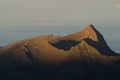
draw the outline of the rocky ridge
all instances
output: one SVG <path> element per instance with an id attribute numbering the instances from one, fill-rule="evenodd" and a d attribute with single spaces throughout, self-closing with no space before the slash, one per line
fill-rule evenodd
<path id="1" fill-rule="evenodd" d="M 107 70 L 111 72 L 116 72 L 118 68 L 116 68 L 116 67 L 120 66 L 120 58 L 119 54 L 116 53 L 110 49 L 101 33 L 91 24 L 89 26 L 81 31 L 65 36 L 53 36 L 55 35 L 40 36 L 23 40 L 14 42 L 6 46 L 0 48 L 0 60 L 1 68 L 0 66 L 1 74 L 5 73 L 4 75 L 8 77 L 8 75 L 13 74 L 9 77 L 12 79 L 19 80 L 23 78 L 23 79 L 27 79 L 34 80 L 34 79 L 27 77 L 25 77 L 29 75 L 32 75 L 27 73 L 32 72 L 38 75 L 39 76 L 34 75 L 33 78 L 39 77 L 36 80 L 39 80 L 40 77 L 42 80 L 52 80 L 61 79 L 61 76 L 64 76 L 62 77 L 63 79 L 61 80 L 67 80 L 65 79 L 74 80 L 98 80 L 100 79 L 97 79 L 98 76 L 106 79 L 110 78 L 108 76 L 107 78 L 104 76 L 112 75 L 107 73 Z M 80 74 L 81 77 L 79 77 L 80 76 L 75 77 L 79 79 L 72 79 L 74 77 L 73 75 L 77 75 Z M 100 72 L 100 70 L 106 70 L 105 75 L 102 75 L 103 72 Z M 27 75 L 24 77 L 20 78 L 17 78 L 15 77 L 22 76 L 24 75 L 22 74 Z M 86 76 L 91 79 L 83 78 L 81 78 L 84 76 Z M 72 74 L 72 78 L 67 78 L 69 74 L 69 76 Z M 54 73 L 52 76 L 54 75 L 54 77 L 50 77 L 49 76 L 51 76 L 51 73 Z M 49 78 L 43 78 L 43 76 L 48 76 L 48 77 Z M 63 74 L 60 70 L 61 70 L 66 73 Z M 3 80 L 5 79 L 4 77 L 0 76 Z M 71 70 L 71 69 L 73 68 L 77 68 L 73 70 Z M 22 68 L 23 72 L 21 74 L 21 70 Z M 42 70 L 40 69 L 46 69 L 43 71 L 41 71 Z M 56 75 L 57 74 L 60 76 L 56 77 Z M 29 71 L 26 71 L 27 69 L 28 68 Z M 16 73 L 14 72 L 18 71 L 18 73 Z M 94 77 L 95 73 L 97 73 L 96 76 L 95 75 Z M 85 70 L 86 71 L 81 71 L 81 70 Z M 106 68 L 110 68 L 109 70 Z M 13 77 L 13 75 L 17 75 L 15 76 Z M 36 71 L 40 71 L 40 72 L 38 72 Z M 46 73 L 49 72 L 50 71 L 50 72 L 50 73 Z M 115 67 L 116 69 L 114 70 Z M 30 70 L 35 70 L 33 71 Z M 54 70 L 52 71 L 51 71 L 50 70 Z M 41 73 L 43 72 L 44 74 Z M 68 72 L 71 72 L 71 74 L 70 73 Z M 72 73 L 76 72 L 73 74 Z M 90 70 L 90 74 L 89 72 Z"/>

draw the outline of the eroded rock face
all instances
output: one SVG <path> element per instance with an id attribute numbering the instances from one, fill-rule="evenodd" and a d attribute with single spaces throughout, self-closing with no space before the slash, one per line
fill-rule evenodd
<path id="1" fill-rule="evenodd" d="M 100 80 L 104 80 L 108 79 L 111 80 L 116 75 L 111 76 L 111 74 L 108 74 L 107 71 L 111 72 L 115 72 L 120 70 L 116 67 L 120 67 L 120 58 L 119 54 L 116 53 L 111 50 L 104 39 L 104 38 L 101 33 L 97 30 L 95 28 L 91 23 L 90 25 L 81 31 L 65 36 L 52 36 L 54 35 L 41 36 L 27 39 L 19 41 L 17 41 L 6 46 L 0 48 L 0 63 L 1 67 L 0 68 L 1 72 L 0 75 L 0 79 L 7 80 L 20 80 L 22 79 L 27 80 L 25 79 L 34 80 Z M 120 76 L 118 71 L 117 73 L 117 77 Z M 107 77 L 109 76 L 113 77 L 111 78 Z M 102 70 L 106 72 L 101 72 Z"/>

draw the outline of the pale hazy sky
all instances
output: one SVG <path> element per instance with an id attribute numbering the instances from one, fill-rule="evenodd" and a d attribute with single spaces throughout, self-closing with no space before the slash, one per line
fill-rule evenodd
<path id="1" fill-rule="evenodd" d="M 101 25 L 105 23 L 106 24 L 110 23 L 111 24 L 115 24 L 120 25 L 120 0 L 0 0 L 0 28 L 5 27 L 3 28 L 10 26 L 8 27 L 15 25 L 13 26 L 20 25 L 57 25 L 86 25 L 91 23 L 96 24 L 101 24 Z"/>

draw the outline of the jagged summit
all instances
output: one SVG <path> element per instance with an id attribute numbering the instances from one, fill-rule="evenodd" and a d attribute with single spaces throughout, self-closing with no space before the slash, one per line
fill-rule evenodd
<path id="1" fill-rule="evenodd" d="M 112 56 L 119 55 L 117 54 L 110 49 L 101 33 L 96 29 L 95 28 L 92 24 L 89 25 L 84 29 L 80 31 L 63 37 L 59 36 L 50 36 L 46 35 L 48 36 L 44 36 L 36 37 L 32 38 L 19 41 L 13 43 L 0 49 L 0 53 L 8 53 L 10 55 L 15 53 L 17 49 L 19 55 L 24 54 L 24 48 L 27 49 L 23 46 L 29 46 L 26 48 L 29 48 L 30 46 L 31 51 L 36 52 L 39 54 L 40 57 L 41 57 L 40 55 L 44 55 L 47 56 L 51 54 L 53 56 L 57 56 L 62 54 L 60 53 L 65 53 L 66 55 L 67 56 L 74 53 L 75 55 L 77 50 L 77 53 L 79 50 L 80 54 L 82 54 L 86 53 L 92 55 L 90 54 L 95 54 L 99 55 L 98 54 L 106 56 Z M 59 61 L 63 58 L 61 57 L 57 59 L 59 60 L 57 61 Z M 40 58 L 40 59 L 44 59 L 42 58 Z M 21 52 L 22 50 L 22 54 Z M 24 56 L 25 58 L 25 55 Z"/>
<path id="2" fill-rule="evenodd" d="M 91 24 L 87 27 L 82 31 L 81 31 L 84 35 L 88 36 L 84 38 L 89 38 L 95 41 L 98 41 L 98 36 L 97 38 L 98 35 L 96 30 L 92 24 Z"/>
<path id="3" fill-rule="evenodd" d="M 89 27 L 95 28 L 94 27 L 94 25 L 93 24 L 89 24 L 88 28 Z"/>
<path id="4" fill-rule="evenodd" d="M 75 40 L 80 41 L 86 38 L 88 38 L 94 41 L 98 41 L 98 36 L 101 35 L 96 29 L 95 28 L 91 23 L 90 25 L 89 25 L 84 29 L 78 32 L 65 36 L 64 39 L 69 40 Z M 102 37 L 103 36 L 101 36 L 101 37 Z"/>
<path id="5" fill-rule="evenodd" d="M 91 80 L 111 80 L 105 76 L 104 75 L 110 76 L 106 75 L 109 73 L 108 70 L 113 73 L 113 71 L 115 75 L 117 70 L 118 71 L 120 61 L 120 57 L 117 53 L 113 52 L 107 44 L 102 34 L 91 24 L 84 29 L 78 32 L 65 36 L 56 36 L 50 35 L 35 37 L 19 41 L 14 42 L 4 47 L 0 47 L 0 79 L 7 80 L 36 80 L 34 79 L 39 80 L 39 79 L 44 80 L 59 80 L 57 79 L 64 80 Z M 116 71 L 113 70 L 115 67 Z M 110 64 L 111 66 L 107 68 Z M 120 75 L 119 72 L 118 75 Z M 102 78 L 105 77 L 105 79 Z M 92 78 L 94 77 L 95 79 Z"/>
<path id="6" fill-rule="evenodd" d="M 53 49 L 53 52 L 56 47 L 59 53 L 59 50 L 63 49 L 64 50 L 70 51 L 72 47 L 76 47 L 78 45 L 82 43 L 80 42 L 84 40 L 84 42 L 85 42 L 92 47 L 93 47 L 97 50 L 102 54 L 108 56 L 118 55 L 110 49 L 105 40 L 103 36 L 94 26 L 94 25 L 91 24 L 89 25 L 84 29 L 78 32 L 71 34 L 68 35 L 63 37 L 59 36 L 48 35 L 44 36 L 36 37 L 28 39 L 26 39 L 22 41 L 15 42 L 7 46 L 11 46 L 10 48 L 6 46 L 2 48 L 5 50 L 9 49 L 13 49 L 17 47 L 13 47 L 13 45 L 18 47 L 19 48 L 18 46 L 21 46 L 27 43 L 33 42 L 38 45 L 46 45 L 44 46 L 50 48 L 48 49 Z"/>

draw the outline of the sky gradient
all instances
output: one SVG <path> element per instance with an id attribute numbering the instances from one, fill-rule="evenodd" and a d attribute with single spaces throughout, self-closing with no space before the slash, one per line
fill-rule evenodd
<path id="1" fill-rule="evenodd" d="M 116 45 L 114 45 L 113 46 L 113 48 L 117 48 L 115 46 L 120 47 L 117 44 L 119 44 L 120 38 L 118 37 L 120 33 L 119 31 L 120 29 L 120 0 L 0 0 L 0 32 L 1 40 L 0 38 L 1 45 L 4 45 L 12 41 L 17 39 L 21 39 L 33 36 L 36 36 L 44 34 L 50 34 L 54 32 L 57 35 L 65 35 L 70 33 L 75 32 L 81 29 L 90 24 L 94 24 L 97 29 L 102 32 L 105 37 L 108 41 L 108 42 L 112 47 L 112 42 L 114 44 L 116 43 Z M 116 49 L 120 52 L 120 48 Z M 69 32 L 68 30 L 69 27 Z"/>
<path id="2" fill-rule="evenodd" d="M 0 25 L 6 26 L 9 25 L 29 25 L 33 24 L 46 25 L 74 25 L 94 23 L 96 24 L 101 23 L 111 23 L 112 21 L 113 25 L 115 23 L 119 24 L 120 18 L 120 1 L 118 0 L 73 0 L 75 1 L 71 0 L 0 0 Z"/>

